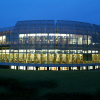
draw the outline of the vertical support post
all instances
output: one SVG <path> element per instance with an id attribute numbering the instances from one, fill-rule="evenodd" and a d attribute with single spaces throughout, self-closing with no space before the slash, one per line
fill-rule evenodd
<path id="1" fill-rule="evenodd" d="M 88 70 L 88 66 L 86 66 L 86 70 Z"/>
<path id="2" fill-rule="evenodd" d="M 43 62 L 42 63 L 43 60 L 43 54 L 41 54 L 41 65 Z"/>
<path id="3" fill-rule="evenodd" d="M 36 65 L 36 70 L 38 70 L 38 67 Z"/>
<path id="4" fill-rule="evenodd" d="M 60 64 L 62 64 L 62 54 L 60 54 Z"/>
<path id="5" fill-rule="evenodd" d="M 47 63 L 50 64 L 50 59 L 49 61 L 50 54 L 47 54 Z"/>
<path id="6" fill-rule="evenodd" d="M 56 54 L 54 54 L 54 64 L 56 64 Z"/>
<path id="7" fill-rule="evenodd" d="M 69 70 L 71 70 L 71 67 L 69 67 Z"/>
<path id="8" fill-rule="evenodd" d="M 26 65 L 26 69 L 27 71 L 27 67 Z"/>
<path id="9" fill-rule="evenodd" d="M 95 70 L 95 66 L 93 66 L 93 70 Z"/>
<path id="10" fill-rule="evenodd" d="M 13 52 L 13 64 L 15 61 L 15 57 Z"/>
<path id="11" fill-rule="evenodd" d="M 78 66 L 77 69 L 80 70 L 80 66 Z"/>
<path id="12" fill-rule="evenodd" d="M 9 49 L 9 64 L 10 62 L 10 47 Z"/>
<path id="13" fill-rule="evenodd" d="M 49 71 L 49 67 L 47 65 L 47 71 Z"/>
<path id="14" fill-rule="evenodd" d="M 60 69 L 60 67 L 58 67 L 58 72 Z"/>
<path id="15" fill-rule="evenodd" d="M 24 52 L 23 55 L 23 61 L 22 61 L 24 64 Z"/>
<path id="16" fill-rule="evenodd" d="M 16 66 L 16 70 L 18 70 L 18 66 Z"/>

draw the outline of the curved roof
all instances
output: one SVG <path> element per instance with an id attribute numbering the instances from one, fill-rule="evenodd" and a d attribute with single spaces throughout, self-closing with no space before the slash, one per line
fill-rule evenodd
<path id="1" fill-rule="evenodd" d="M 17 34 L 21 34 L 34 33 L 57 33 L 55 32 L 59 33 L 64 34 L 62 33 L 71 34 L 88 35 L 92 36 L 93 39 L 96 43 L 96 41 L 99 42 L 100 32 L 100 26 L 98 25 L 88 23 L 73 21 L 61 20 L 57 20 L 56 24 L 54 20 L 31 20 L 29 21 L 18 21 L 15 26 L 13 30 L 12 34 L 16 34 L 17 37 Z"/>
<path id="2" fill-rule="evenodd" d="M 100 26 L 98 25 L 96 25 L 88 23 L 74 21 L 58 20 L 57 19 L 56 24 L 54 20 L 32 20 L 30 21 L 18 21 L 15 26 L 12 32 L 10 38 L 12 43 L 13 41 L 18 42 L 19 34 L 29 34 L 38 33 L 36 34 L 40 33 L 44 34 L 45 33 L 52 33 L 56 34 L 54 33 L 58 34 L 56 33 L 60 34 L 58 33 L 63 34 L 75 34 L 77 36 L 76 41 L 78 37 L 79 34 L 79 36 L 81 35 L 83 39 L 82 41 L 86 39 L 87 42 L 87 44 L 78 45 L 77 43 L 73 46 L 73 50 L 74 48 L 87 50 L 90 49 L 99 50 L 100 46 L 99 44 L 100 38 Z M 65 45 L 64 49 L 69 49 L 69 44 L 66 43 L 66 47 Z M 88 45 L 88 38 L 91 37 L 91 44 Z M 71 38 L 69 37 L 68 37 L 69 39 Z M 12 48 L 14 46 L 13 44 Z M 86 38 L 85 37 L 86 35 Z"/>
<path id="3" fill-rule="evenodd" d="M 40 33 L 49 32 L 53 32 L 57 31 L 54 29 L 57 29 L 58 34 L 59 32 L 62 33 L 67 33 L 71 34 L 72 33 L 81 34 L 85 33 L 83 34 L 89 34 L 89 32 L 99 32 L 100 34 L 100 26 L 98 25 L 96 25 L 88 23 L 74 21 L 58 20 L 57 20 L 56 24 L 54 20 L 31 20 L 29 21 L 18 21 L 15 26 L 14 28 L 14 32 L 15 31 L 19 32 L 18 31 L 21 33 L 30 33 L 37 32 L 35 33 L 42 32 Z"/>

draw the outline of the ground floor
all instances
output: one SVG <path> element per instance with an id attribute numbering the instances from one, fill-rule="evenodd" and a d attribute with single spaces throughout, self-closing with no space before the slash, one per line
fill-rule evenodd
<path id="1" fill-rule="evenodd" d="M 99 69 L 99 66 L 85 66 L 71 67 L 42 67 L 28 66 L 10 66 L 10 69 L 19 70 L 50 70 L 54 71 L 63 70 L 92 70 Z"/>
<path id="2" fill-rule="evenodd" d="M 47 49 L 49 50 L 45 49 L 41 50 L 29 49 L 24 49 L 14 50 L 9 48 L 11 47 L 0 47 L 0 62 L 11 63 L 21 63 L 28 64 L 26 63 L 35 64 L 86 64 L 93 63 L 91 64 L 96 63 L 100 63 L 100 55 L 99 51 L 95 50 L 86 50 L 88 51 L 82 50 L 62 50 L 54 49 L 56 50 Z"/>

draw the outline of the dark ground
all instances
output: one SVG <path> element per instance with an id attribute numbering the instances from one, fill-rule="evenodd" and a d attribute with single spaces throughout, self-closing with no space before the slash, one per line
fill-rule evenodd
<path id="1" fill-rule="evenodd" d="M 24 71 L 8 70 L 0 69 L 0 100 L 86 100 L 84 99 L 91 100 L 100 100 L 100 72 L 98 71 Z"/>

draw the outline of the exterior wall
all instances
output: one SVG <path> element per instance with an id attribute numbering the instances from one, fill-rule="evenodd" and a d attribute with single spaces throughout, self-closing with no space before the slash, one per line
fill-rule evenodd
<path id="1" fill-rule="evenodd" d="M 1 31 L 0 34 L 0 64 L 3 65 L 10 64 L 8 65 L 21 66 L 39 66 L 39 67 L 43 65 L 45 68 L 45 66 L 54 67 L 65 67 L 65 70 L 67 70 L 66 67 L 74 67 L 73 70 L 77 68 L 75 67 L 82 66 L 100 66 L 100 46 L 99 42 L 100 38 L 100 26 L 93 25 L 91 24 L 78 22 L 66 21 L 57 21 L 56 25 L 54 22 L 55 21 L 20 21 L 22 22 L 17 22 L 17 23 L 13 29 L 14 30 Z M 40 68 L 41 70 L 43 69 L 41 68 Z"/>

